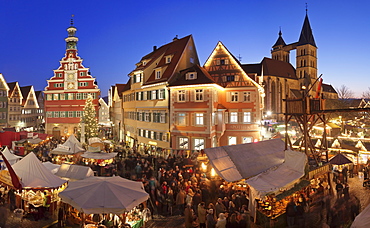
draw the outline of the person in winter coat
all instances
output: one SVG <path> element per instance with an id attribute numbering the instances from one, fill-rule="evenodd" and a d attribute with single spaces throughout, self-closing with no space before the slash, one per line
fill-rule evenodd
<path id="1" fill-rule="evenodd" d="M 198 204 L 197 210 L 198 214 L 199 227 L 202 228 L 206 228 L 206 221 L 207 211 L 205 207 L 205 203 L 204 202 L 200 202 L 202 203 Z"/>
<path id="2" fill-rule="evenodd" d="M 216 228 L 226 228 L 226 224 L 227 222 L 226 217 L 224 213 L 221 213 L 220 212 L 219 217 L 216 224 Z"/>
<path id="3" fill-rule="evenodd" d="M 181 214 L 182 215 L 183 215 L 185 208 L 185 202 L 186 194 L 184 190 L 185 189 L 180 189 L 179 193 L 176 196 L 176 204 L 177 210 L 179 210 Z"/>
<path id="4" fill-rule="evenodd" d="M 216 226 L 217 221 L 215 220 L 214 215 L 214 211 L 213 209 L 209 209 L 206 217 L 206 222 L 207 228 L 215 228 Z"/>

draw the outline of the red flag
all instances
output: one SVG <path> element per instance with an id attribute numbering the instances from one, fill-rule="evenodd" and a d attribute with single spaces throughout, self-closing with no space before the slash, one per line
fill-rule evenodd
<path id="1" fill-rule="evenodd" d="M 0 152 L 8 170 L 10 174 L 13 186 L 17 189 L 20 190 L 22 189 L 22 186 L 18 178 L 18 177 L 10 164 L 3 154 L 4 153 Z"/>

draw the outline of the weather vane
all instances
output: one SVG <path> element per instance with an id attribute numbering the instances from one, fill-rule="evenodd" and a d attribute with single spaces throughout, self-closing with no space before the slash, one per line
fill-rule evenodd
<path id="1" fill-rule="evenodd" d="M 74 14 L 70 15 L 72 16 L 71 21 L 71 26 L 73 26 L 74 22 L 73 20 Z"/>

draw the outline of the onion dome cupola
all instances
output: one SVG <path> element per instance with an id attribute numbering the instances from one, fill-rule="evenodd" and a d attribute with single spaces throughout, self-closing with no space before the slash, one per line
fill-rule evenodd
<path id="1" fill-rule="evenodd" d="M 75 26 L 74 28 L 74 22 L 72 17 L 71 22 L 71 26 L 67 28 L 68 36 L 69 37 L 65 38 L 66 44 L 66 49 L 77 49 L 77 45 L 78 39 L 75 35 L 77 30 Z"/>

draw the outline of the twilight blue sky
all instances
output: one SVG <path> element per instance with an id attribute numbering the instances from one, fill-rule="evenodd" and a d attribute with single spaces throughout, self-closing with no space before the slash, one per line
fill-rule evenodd
<path id="1" fill-rule="evenodd" d="M 127 83 L 128 73 L 133 70 L 141 57 L 151 52 L 154 45 L 158 47 L 172 41 L 177 34 L 181 38 L 192 33 L 202 66 L 219 40 L 228 48 L 236 56 L 242 56 L 242 63 L 258 63 L 265 57 L 271 57 L 270 51 L 278 36 L 279 27 L 281 27 L 285 42 L 290 43 L 298 41 L 305 15 L 305 3 L 308 2 L 308 13 L 315 40 L 318 47 L 318 75 L 323 74 L 324 83 L 332 84 L 336 89 L 345 84 L 358 97 L 370 88 L 370 47 L 369 43 L 370 31 L 370 16 L 369 12 L 370 1 L 364 0 L 349 1 L 337 0 L 220 0 L 108 0 L 102 1 L 90 0 L 70 1 L 48 0 L 0 0 L 0 71 L 8 82 L 18 81 L 21 86 L 34 85 L 36 90 L 43 90 L 53 74 L 53 70 L 58 68 L 60 59 L 64 57 L 66 30 L 69 26 L 71 15 L 74 14 L 74 24 L 77 30 L 79 56 L 84 60 L 83 65 L 90 68 L 91 73 L 97 80 L 103 96 L 107 95 L 109 87 L 117 83 Z M 292 65 L 295 65 L 295 52 L 291 52 Z"/>

